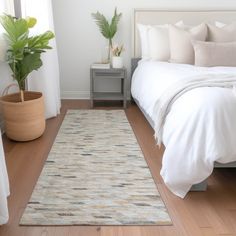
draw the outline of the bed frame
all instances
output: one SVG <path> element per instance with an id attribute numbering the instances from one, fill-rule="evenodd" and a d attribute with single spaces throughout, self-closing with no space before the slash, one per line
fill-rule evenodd
<path id="1" fill-rule="evenodd" d="M 191 25 L 198 24 L 202 22 L 208 22 L 210 23 L 215 21 L 219 21 L 225 23 L 230 23 L 236 20 L 236 10 L 205 10 L 207 9 L 201 10 L 181 10 L 151 9 L 135 9 L 134 11 L 132 35 L 133 35 L 132 41 L 132 45 L 133 57 L 131 60 L 131 79 L 133 74 L 133 73 L 138 65 L 140 59 L 141 53 L 140 43 L 137 28 L 137 23 L 155 25 L 159 24 L 174 23 L 178 21 L 183 20 L 187 24 Z M 191 191 L 205 191 L 207 188 L 207 179 L 202 182 L 192 186 Z M 221 164 L 216 162 L 215 164 L 215 168 L 236 168 L 236 162 L 233 162 L 225 164 Z M 134 99 L 135 102 L 142 112 L 153 129 L 154 123 L 150 117 L 142 108 L 139 104 L 139 102 Z"/>

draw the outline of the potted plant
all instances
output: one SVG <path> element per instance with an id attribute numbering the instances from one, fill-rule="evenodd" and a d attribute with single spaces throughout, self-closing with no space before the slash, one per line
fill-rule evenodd
<path id="1" fill-rule="evenodd" d="M 118 47 L 120 46 L 116 46 L 112 48 L 112 67 L 115 68 L 123 68 L 123 57 L 122 59 L 121 54 L 124 50 L 123 44 L 122 46 Z"/>
<path id="2" fill-rule="evenodd" d="M 6 55 L 6 60 L 12 72 L 12 77 L 17 83 L 20 92 L 7 95 L 1 97 L 1 102 L 5 127 L 6 135 L 11 139 L 18 141 L 27 141 L 35 139 L 41 136 L 45 129 L 44 102 L 42 92 L 25 91 L 25 82 L 28 76 L 32 71 L 37 70 L 42 66 L 41 54 L 52 47 L 49 46 L 49 42 L 55 35 L 50 31 L 34 36 L 30 36 L 29 33 L 30 28 L 34 27 L 37 21 L 36 19 L 31 17 L 18 19 L 9 15 L 2 15 L 0 18 L 0 22 L 6 32 L 4 34 L 8 45 Z"/>
<path id="3" fill-rule="evenodd" d="M 122 15 L 122 13 L 117 14 L 117 8 L 115 8 L 114 14 L 110 23 L 108 21 L 105 17 L 104 15 L 99 12 L 95 13 L 92 13 L 92 16 L 95 20 L 96 24 L 97 24 L 102 35 L 109 41 L 108 52 L 108 57 L 107 59 L 109 63 L 110 61 L 110 51 L 113 45 L 112 40 L 115 35 L 117 31 L 117 27 L 119 22 Z"/>

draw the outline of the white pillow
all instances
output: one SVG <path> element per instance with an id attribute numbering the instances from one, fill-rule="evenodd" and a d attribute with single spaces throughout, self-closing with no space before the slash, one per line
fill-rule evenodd
<path id="1" fill-rule="evenodd" d="M 149 53 L 150 59 L 154 60 L 163 61 L 168 61 L 170 57 L 169 38 L 168 25 L 163 25 L 165 26 L 150 26 L 149 30 L 148 31 L 148 37 Z"/>
<path id="2" fill-rule="evenodd" d="M 194 25 L 185 24 L 183 21 L 179 21 L 181 22 L 177 22 L 179 23 L 174 25 L 177 26 L 185 30 L 188 30 L 194 27 Z"/>
<path id="3" fill-rule="evenodd" d="M 148 31 L 149 25 L 137 24 L 137 26 L 139 33 L 140 39 L 141 51 L 141 55 L 142 59 L 148 59 L 149 57 L 149 50 L 148 37 L 147 33 Z"/>
<path id="4" fill-rule="evenodd" d="M 141 48 L 141 55 L 142 59 L 149 59 L 160 60 L 164 61 L 169 59 L 169 39 L 168 24 L 160 25 L 149 25 L 137 24 L 137 27 L 139 32 Z M 178 21 L 175 25 L 180 27 L 184 27 L 183 21 Z"/>
<path id="5" fill-rule="evenodd" d="M 206 42 L 195 41 L 191 42 L 193 43 L 195 54 L 195 65 L 200 66 L 208 67 L 217 66 L 236 66 L 236 42 L 217 43 L 215 42 Z"/>
<path id="6" fill-rule="evenodd" d="M 218 28 L 217 26 L 209 25 L 208 23 L 208 36 L 207 41 L 216 42 L 229 42 L 236 41 L 236 24 L 235 22 L 228 25 L 221 24 L 220 25 L 218 21 Z"/>
<path id="7" fill-rule="evenodd" d="M 194 40 L 205 41 L 207 34 L 207 29 L 206 24 L 203 23 L 188 30 L 185 30 L 172 25 L 169 26 L 170 51 L 170 62 L 188 64 L 194 64 L 194 51 L 193 46 L 191 42 L 194 38 Z"/>

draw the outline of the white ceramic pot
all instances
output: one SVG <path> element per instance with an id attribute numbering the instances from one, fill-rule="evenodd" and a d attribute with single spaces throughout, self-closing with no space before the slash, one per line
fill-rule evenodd
<path id="1" fill-rule="evenodd" d="M 113 56 L 112 59 L 112 67 L 115 68 L 123 68 L 123 58 L 118 56 Z"/>

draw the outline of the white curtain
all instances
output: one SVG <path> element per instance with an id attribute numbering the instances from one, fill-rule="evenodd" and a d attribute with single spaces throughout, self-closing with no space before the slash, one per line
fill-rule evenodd
<path id="1" fill-rule="evenodd" d="M 9 184 L 7 172 L 3 147 L 2 141 L 1 130 L 0 131 L 0 225 L 7 223 L 7 222 L 9 218 L 7 200 L 8 195 L 9 197 Z M 4 14 L 2 13 L 14 14 L 14 9 L 13 0 L 0 0 L 0 15 Z M 6 46 L 2 36 L 3 32 L 3 28 L 1 26 L 0 29 L 0 60 L 3 60 L 6 48 Z M 8 66 L 7 65 L 1 64 L 0 79 L 2 79 L 1 77 L 6 75 L 8 73 L 4 73 L 2 72 L 8 69 L 4 67 Z"/>
<path id="2" fill-rule="evenodd" d="M 50 44 L 53 48 L 52 50 L 48 50 L 47 52 L 42 54 L 43 66 L 39 70 L 34 72 L 29 76 L 28 81 L 28 89 L 34 91 L 40 91 L 43 93 L 45 101 L 46 112 L 45 117 L 49 118 L 57 116 L 60 112 L 61 103 L 60 96 L 59 68 L 56 41 L 57 40 L 53 39 Z M 54 31 L 53 17 L 51 0 L 21 0 L 21 5 L 22 17 L 26 17 L 29 16 L 37 18 L 37 23 L 35 27 L 31 30 L 32 34 L 42 33 L 48 30 Z"/>
<path id="3" fill-rule="evenodd" d="M 9 14 L 14 14 L 14 0 L 0 0 L 0 14 L 6 13 Z"/>
<path id="4" fill-rule="evenodd" d="M 7 197 L 9 194 L 9 185 L 7 171 L 5 162 L 4 149 L 3 151 L 2 138 L 0 134 L 0 225 L 7 223 L 9 217 L 8 212 L 7 201 Z"/>

